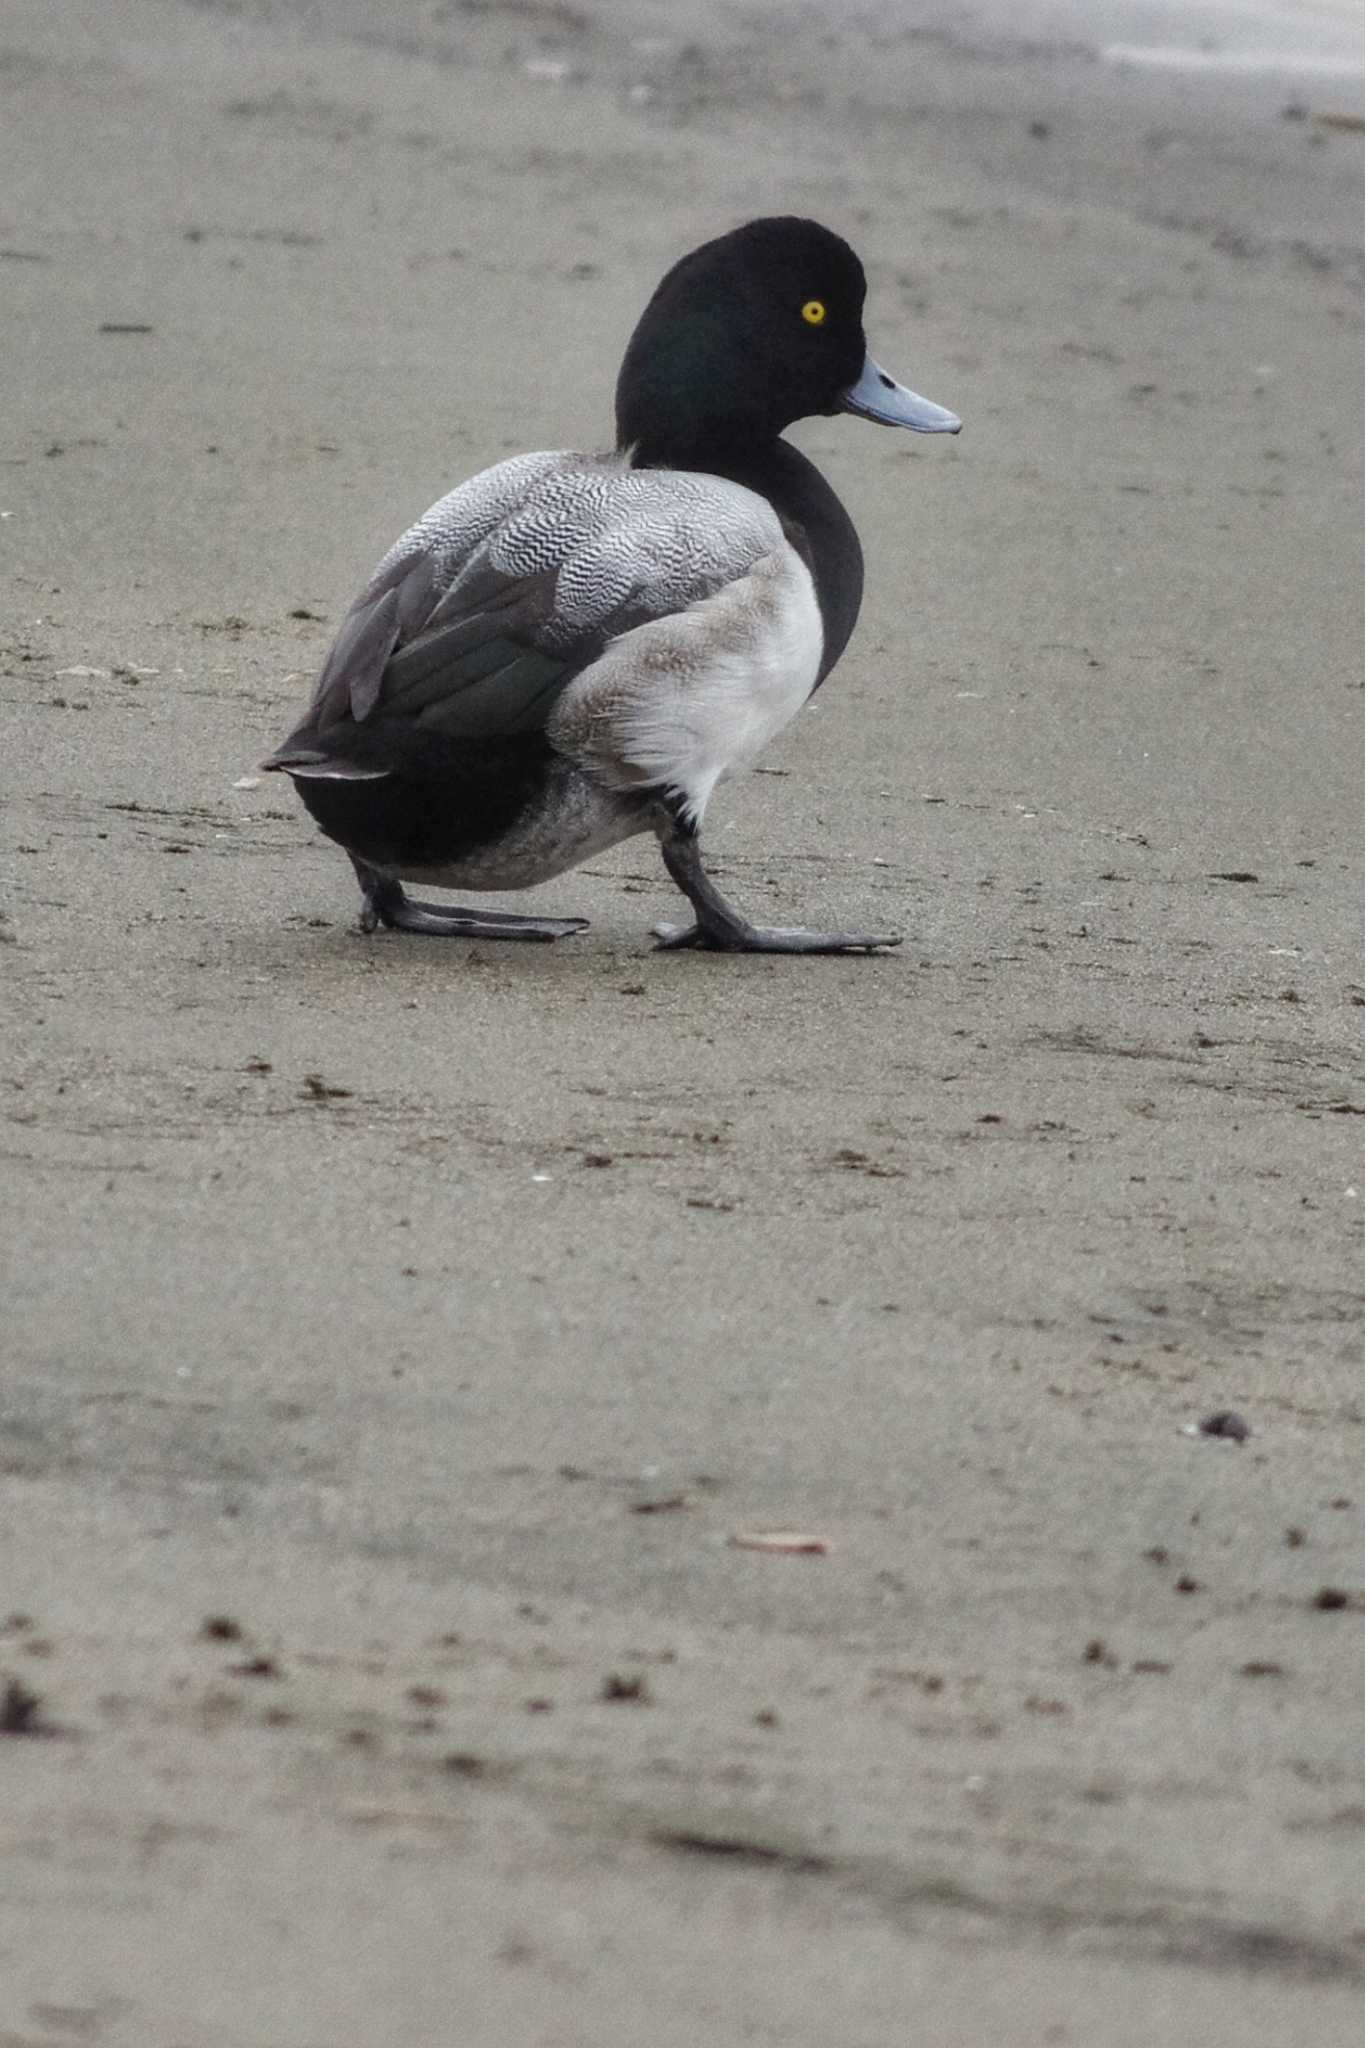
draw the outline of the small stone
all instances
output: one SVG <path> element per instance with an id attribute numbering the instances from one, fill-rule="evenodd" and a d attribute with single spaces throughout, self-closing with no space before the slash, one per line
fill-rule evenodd
<path id="1" fill-rule="evenodd" d="M 638 1674 L 626 1675 L 611 1673 L 603 1680 L 600 1696 L 605 1702 L 647 1705 L 652 1703 L 652 1695 L 646 1679 Z"/>
<path id="2" fill-rule="evenodd" d="M 1198 1425 L 1198 1434 L 1233 1441 L 1240 1443 L 1247 1440 L 1251 1434 L 1250 1426 L 1236 1411 L 1225 1410 L 1214 1412 L 1202 1418 Z"/>
<path id="3" fill-rule="evenodd" d="M 8 1678 L 0 1695 L 0 1736 L 13 1737 L 29 1737 L 50 1735 L 58 1732 L 43 1717 L 41 1699 L 16 1678 Z"/>

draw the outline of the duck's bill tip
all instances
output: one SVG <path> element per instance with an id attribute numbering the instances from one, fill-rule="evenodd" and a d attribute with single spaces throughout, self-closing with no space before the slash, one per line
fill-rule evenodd
<path id="1" fill-rule="evenodd" d="M 959 433 L 962 423 L 958 416 L 900 384 L 881 368 L 869 354 L 859 378 L 842 396 L 839 408 L 875 422 L 926 433 Z"/>

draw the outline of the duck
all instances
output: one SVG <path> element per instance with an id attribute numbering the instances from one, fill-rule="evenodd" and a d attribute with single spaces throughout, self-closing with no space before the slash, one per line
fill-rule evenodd
<path id="1" fill-rule="evenodd" d="M 870 354 L 864 332 L 865 268 L 846 240 L 812 219 L 754 219 L 682 256 L 661 279 L 629 339 L 615 387 L 615 446 L 608 452 L 533 451 L 487 467 L 442 497 L 391 547 L 342 621 L 302 720 L 262 767 L 288 776 L 320 830 L 348 854 L 361 890 L 360 927 L 434 936 L 549 942 L 584 930 L 588 921 L 459 906 L 409 895 L 405 884 L 474 893 L 512 891 L 544 883 L 638 833 L 656 836 L 666 872 L 691 907 L 691 921 L 652 928 L 661 947 L 729 952 L 874 953 L 899 942 L 899 934 L 757 926 L 726 900 L 703 865 L 700 831 L 714 788 L 749 766 L 833 670 L 851 638 L 863 595 L 863 557 L 855 526 L 827 480 L 783 434 L 798 419 L 842 413 L 912 432 L 957 434 L 960 418 L 894 380 Z"/>

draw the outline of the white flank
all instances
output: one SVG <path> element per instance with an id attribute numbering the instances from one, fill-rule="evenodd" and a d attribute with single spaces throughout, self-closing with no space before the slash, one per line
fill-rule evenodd
<path id="1" fill-rule="evenodd" d="M 705 600 L 621 635 L 568 689 L 549 726 L 551 742 L 613 788 L 659 787 L 679 794 L 691 821 L 698 824 L 717 782 L 747 767 L 805 703 L 817 679 L 824 631 L 811 577 L 799 554 L 786 545 L 759 558 L 747 572 Z"/>

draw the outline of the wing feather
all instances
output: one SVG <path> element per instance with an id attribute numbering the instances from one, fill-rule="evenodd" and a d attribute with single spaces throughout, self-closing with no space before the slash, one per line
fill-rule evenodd
<path id="1" fill-rule="evenodd" d="M 546 725 L 565 686 L 624 631 L 683 610 L 734 581 L 783 540 L 772 506 L 742 486 L 702 473 L 630 470 L 623 458 L 559 454 L 522 456 L 475 477 L 440 501 L 392 548 L 347 616 L 321 671 L 307 717 L 267 766 L 316 772 L 319 757 L 342 763 L 356 727 L 370 727 L 362 753 L 371 774 L 380 730 L 391 720 L 458 739 L 492 739 Z"/>

